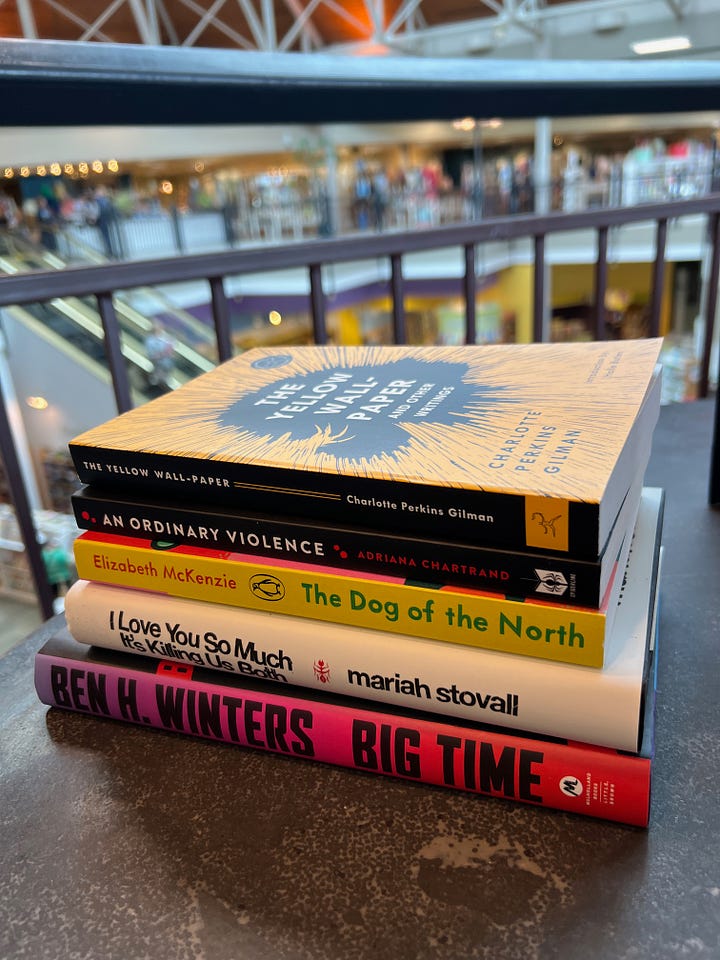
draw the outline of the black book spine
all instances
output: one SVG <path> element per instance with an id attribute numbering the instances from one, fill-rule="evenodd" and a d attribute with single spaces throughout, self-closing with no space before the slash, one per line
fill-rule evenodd
<path id="1" fill-rule="evenodd" d="M 511 597 L 526 598 L 597 608 L 601 605 L 602 562 L 570 559 L 561 554 L 544 554 L 482 548 L 454 541 L 425 539 L 376 530 L 338 526 L 295 518 L 234 511 L 217 506 L 199 506 L 166 500 L 164 504 L 115 496 L 100 490 L 82 490 L 72 495 L 72 504 L 78 526 L 85 530 L 227 550 L 256 556 L 301 561 L 348 571 L 362 571 L 401 577 L 414 581 L 487 590 Z"/>
<path id="2" fill-rule="evenodd" d="M 524 495 L 418 484 L 393 480 L 348 477 L 340 474 L 278 469 L 209 459 L 88 448 L 70 443 L 70 450 L 81 482 L 123 494 L 133 490 L 160 493 L 171 498 L 198 498 L 198 504 L 217 503 L 252 511 L 313 518 L 334 523 L 390 530 L 402 534 L 450 539 L 475 546 L 515 550 L 528 549 Z M 578 559 L 595 560 L 601 551 L 598 504 L 572 501 L 568 505 L 568 536 L 567 555 Z M 553 550 L 552 532 L 547 536 L 547 549 Z"/>

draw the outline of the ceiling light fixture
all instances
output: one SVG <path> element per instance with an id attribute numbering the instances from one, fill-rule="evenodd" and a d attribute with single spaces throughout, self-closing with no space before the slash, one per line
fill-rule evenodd
<path id="1" fill-rule="evenodd" d="M 458 119 L 452 121 L 452 125 L 454 129 L 467 132 L 474 129 L 476 125 L 475 119 L 471 117 L 466 117 Z"/>
<path id="2" fill-rule="evenodd" d="M 638 55 L 645 55 L 678 51 L 689 49 L 693 46 L 687 36 L 672 36 L 651 40 L 635 42 L 631 44 L 631 49 Z"/>

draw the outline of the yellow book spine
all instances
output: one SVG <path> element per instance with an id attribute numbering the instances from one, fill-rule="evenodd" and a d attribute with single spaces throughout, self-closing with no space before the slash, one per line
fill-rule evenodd
<path id="1" fill-rule="evenodd" d="M 235 559 L 159 550 L 127 542 L 117 543 L 80 537 L 75 542 L 75 559 L 80 578 L 152 591 L 191 599 L 290 615 L 557 661 L 595 667 L 603 666 L 606 625 L 605 611 L 530 603 L 504 597 L 334 574 L 323 568 L 306 568 Z"/>

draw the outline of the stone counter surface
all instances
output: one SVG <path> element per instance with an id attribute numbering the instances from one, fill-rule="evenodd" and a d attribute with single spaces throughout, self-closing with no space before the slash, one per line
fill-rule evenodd
<path id="1" fill-rule="evenodd" d="M 601 959 L 720 958 L 720 707 L 720 513 L 706 506 L 713 401 L 663 407 L 646 481 L 666 488 L 665 557 L 661 614 L 657 742 L 651 827 L 646 831 L 499 800 L 493 800 L 47 709 L 35 698 L 32 659 L 55 618 L 0 661 L 0 959 L 5 960 L 381 960 L 448 958 Z"/>

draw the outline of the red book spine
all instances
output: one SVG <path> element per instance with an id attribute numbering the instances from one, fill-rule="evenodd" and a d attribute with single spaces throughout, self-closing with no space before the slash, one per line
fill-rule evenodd
<path id="1" fill-rule="evenodd" d="M 405 712 L 380 709 L 346 698 L 338 704 L 332 698 L 298 689 L 283 690 L 183 664 L 129 655 L 95 655 L 84 647 L 54 646 L 52 641 L 35 656 L 35 684 L 40 700 L 49 705 L 93 715 L 355 769 L 547 807 L 643 827 L 649 822 L 651 758 L 573 742 L 537 739 L 497 730 L 447 722 Z"/>

